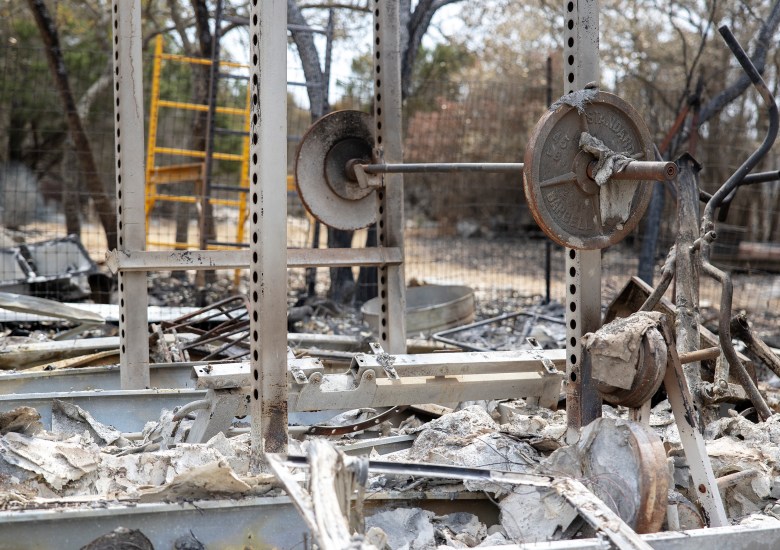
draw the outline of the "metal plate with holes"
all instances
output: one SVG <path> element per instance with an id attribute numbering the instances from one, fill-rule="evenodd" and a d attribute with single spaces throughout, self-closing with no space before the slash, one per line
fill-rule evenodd
<path id="1" fill-rule="evenodd" d="M 544 114 L 530 136 L 525 155 L 524 182 L 525 194 L 533 217 L 544 232 L 557 243 L 570 248 L 586 250 L 603 248 L 620 241 L 638 224 L 648 205 L 652 192 L 651 182 L 610 179 L 603 187 L 599 187 L 587 174 L 587 166 L 594 157 L 580 150 L 579 141 L 581 133 L 586 131 L 601 140 L 612 150 L 642 160 L 654 160 L 653 145 L 647 128 L 635 110 L 627 103 L 613 94 L 600 91 L 592 102 L 586 103 L 582 115 L 575 108 L 566 104 Z"/>
<path id="2" fill-rule="evenodd" d="M 296 186 L 302 202 L 309 213 L 322 223 L 338 229 L 353 230 L 366 227 L 375 222 L 378 208 L 377 195 L 372 189 L 360 187 L 357 182 L 347 177 L 346 165 L 349 160 L 362 159 L 371 163 L 373 138 L 371 131 L 371 117 L 367 113 L 346 110 L 334 112 L 323 117 L 313 124 L 303 137 L 296 154 L 295 165 Z"/>

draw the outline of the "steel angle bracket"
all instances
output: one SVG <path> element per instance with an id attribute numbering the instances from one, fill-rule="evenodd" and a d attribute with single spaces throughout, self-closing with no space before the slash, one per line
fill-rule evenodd
<path id="1" fill-rule="evenodd" d="M 548 374 L 542 371 L 534 372 L 476 374 L 437 376 L 406 376 L 395 379 L 377 377 L 373 370 L 365 370 L 359 378 L 343 375 L 320 376 L 316 374 L 310 377 L 309 384 L 298 388 L 297 399 L 290 394 L 291 410 L 302 411 L 406 405 L 420 403 L 443 402 L 447 403 L 486 399 L 506 399 L 524 397 L 535 397 L 546 400 L 548 406 L 557 402 L 560 389 L 561 376 Z"/>
<path id="2" fill-rule="evenodd" d="M 309 377 L 309 384 L 290 390 L 298 394 L 293 405 L 291 396 L 291 410 L 303 411 L 330 408 L 351 408 L 393 406 L 435 402 L 455 402 L 484 399 L 526 398 L 540 406 L 552 408 L 557 404 L 561 387 L 562 374 L 554 367 L 565 363 L 565 350 L 522 350 L 489 353 L 477 352 L 438 354 L 403 354 L 393 355 L 382 353 L 355 355 L 348 373 L 328 375 L 317 373 Z"/>
<path id="3" fill-rule="evenodd" d="M 565 367 L 565 350 L 543 350 L 534 349 L 528 350 L 418 354 L 371 354 L 359 353 L 354 356 L 349 370 L 359 377 L 365 370 L 386 371 L 386 364 L 391 362 L 394 371 L 399 377 L 412 376 L 439 376 L 531 372 L 545 372 L 552 375 L 559 374 L 556 367 Z"/>
<path id="4" fill-rule="evenodd" d="M 230 363 L 199 365 L 193 367 L 191 378 L 196 380 L 196 388 L 201 389 L 209 389 L 220 390 L 247 387 L 251 385 L 250 367 L 248 362 Z M 299 384 L 307 384 L 311 376 L 316 373 L 323 373 L 324 367 L 321 360 L 313 357 L 288 359 L 288 384 L 292 385 Z"/>
<path id="5" fill-rule="evenodd" d="M 347 373 L 325 374 L 323 363 L 318 359 L 312 357 L 288 359 L 289 409 L 297 412 L 333 409 L 409 405 L 418 403 L 451 402 L 486 399 L 528 398 L 532 403 L 552 409 L 557 403 L 561 387 L 562 373 L 554 367 L 565 364 L 565 350 L 522 350 L 517 351 L 449 353 L 445 354 L 356 354 Z M 197 388 L 221 391 L 249 387 L 252 382 L 248 362 L 194 366 L 193 373 Z"/>

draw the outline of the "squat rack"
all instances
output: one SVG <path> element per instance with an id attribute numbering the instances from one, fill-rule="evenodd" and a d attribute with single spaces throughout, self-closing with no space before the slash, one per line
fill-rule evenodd
<path id="1" fill-rule="evenodd" d="M 251 0 L 250 7 L 250 246 L 248 251 L 205 250 L 167 253 L 144 251 L 143 184 L 143 117 L 140 64 L 131 61 L 140 58 L 140 3 L 114 0 L 117 188 L 119 250 L 109 252 L 109 265 L 119 273 L 120 315 L 120 365 L 123 389 L 145 388 L 149 385 L 145 273 L 153 270 L 250 268 L 251 395 L 253 464 L 258 469 L 264 452 L 285 452 L 287 439 L 287 383 L 286 322 L 281 312 L 286 310 L 286 267 L 373 265 L 378 266 L 380 343 L 390 353 L 405 352 L 405 284 L 403 258 L 403 173 L 410 171 L 494 170 L 517 171 L 521 165 L 471 167 L 454 165 L 402 167 L 399 4 L 388 0 L 373 0 L 374 89 L 373 157 L 381 161 L 364 166 L 366 173 L 383 173 L 382 184 L 377 190 L 377 249 L 287 251 L 286 246 L 286 143 L 276 138 L 286 133 L 286 4 L 278 0 Z M 581 358 L 581 336 L 600 326 L 601 251 L 566 249 L 567 401 L 570 435 L 599 415 L 600 401 Z M 568 94 L 598 80 L 598 2 L 592 0 L 565 2 L 565 88 Z"/>
<path id="2" fill-rule="evenodd" d="M 207 270 L 250 266 L 250 311 L 252 392 L 251 396 L 253 467 L 259 469 L 264 452 L 286 452 L 287 440 L 287 366 L 286 333 L 286 268 L 291 264 L 297 267 L 367 265 L 379 267 L 381 346 L 390 353 L 404 353 L 406 345 L 404 320 L 405 288 L 403 261 L 403 175 L 387 175 L 378 203 L 378 247 L 374 249 L 329 250 L 317 249 L 288 253 L 286 246 L 286 143 L 277 137 L 286 134 L 286 3 L 279 0 L 250 1 L 250 228 L 250 247 L 248 251 L 207 250 L 157 253 L 145 251 L 143 99 L 141 53 L 141 0 L 127 1 L 113 0 L 116 174 L 118 229 L 118 250 L 108 252 L 109 265 L 119 273 L 120 333 L 120 368 L 122 389 L 139 389 L 149 387 L 149 374 L 146 275 L 147 271 L 185 269 Z M 394 2 L 376 0 L 373 13 L 375 94 L 374 141 L 386 163 L 402 163 L 399 22 L 398 4 Z"/>

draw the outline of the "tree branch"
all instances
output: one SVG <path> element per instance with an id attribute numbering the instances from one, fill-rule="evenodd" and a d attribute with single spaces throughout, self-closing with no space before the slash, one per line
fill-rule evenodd
<path id="1" fill-rule="evenodd" d="M 770 12 L 758 35 L 751 60 L 756 67 L 759 73 L 763 73 L 765 68 L 768 49 L 774 35 L 780 23 L 780 0 L 776 0 Z M 741 95 L 751 84 L 749 77 L 743 74 L 738 79 L 715 96 L 701 108 L 699 119 L 701 124 L 706 122 L 721 111 L 730 103 Z"/>
<path id="2" fill-rule="evenodd" d="M 325 114 L 328 109 L 326 90 L 323 89 L 324 75 L 320 63 L 320 59 L 312 33 L 291 30 L 292 38 L 297 48 L 303 69 L 306 83 L 312 117 L 315 120 Z M 309 26 L 295 0 L 287 0 L 288 24 L 308 27 Z"/>
<path id="3" fill-rule="evenodd" d="M 437 10 L 447 5 L 462 1 L 460 0 L 420 0 L 417 5 L 409 20 L 408 35 L 408 41 L 403 51 L 401 73 L 401 85 L 402 95 L 405 99 L 411 93 L 412 77 L 414 65 L 423 38 Z"/>
<path id="4" fill-rule="evenodd" d="M 193 23 L 189 22 L 186 26 L 179 13 L 180 7 L 178 0 L 168 0 L 168 3 L 171 19 L 177 32 L 182 40 L 182 48 L 187 55 L 194 55 L 194 49 L 192 44 L 187 35 L 186 30 Z"/>

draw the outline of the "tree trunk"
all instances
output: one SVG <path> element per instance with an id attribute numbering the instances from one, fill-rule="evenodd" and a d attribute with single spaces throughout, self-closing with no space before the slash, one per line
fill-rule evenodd
<path id="1" fill-rule="evenodd" d="M 661 183 L 653 183 L 654 188 L 645 223 L 645 229 L 643 237 L 639 259 L 638 274 L 639 278 L 652 287 L 653 282 L 654 270 L 660 228 L 664 210 L 665 196 L 665 186 Z"/>
<path id="2" fill-rule="evenodd" d="M 78 187 L 67 184 L 68 179 L 74 174 L 78 174 L 77 160 L 72 141 L 68 139 L 65 145 L 65 151 L 62 163 L 62 175 L 61 200 L 65 218 L 66 234 L 80 235 L 81 231 L 81 197 L 79 197 Z"/>
<path id="3" fill-rule="evenodd" d="M 199 54 L 202 58 L 212 60 L 215 44 L 210 24 L 208 7 L 205 0 L 191 0 L 195 16 L 197 42 L 199 46 Z M 210 76 L 210 67 L 206 65 L 193 65 L 194 84 L 193 89 L 193 102 L 200 105 L 208 105 L 211 87 Z M 208 112 L 196 112 L 193 129 L 193 150 L 206 151 L 208 138 L 207 134 L 209 127 Z M 213 208 L 210 201 L 201 201 L 203 212 L 199 212 L 199 219 L 204 220 L 200 227 L 200 240 L 202 249 L 206 242 L 216 240 L 213 216 Z M 216 271 L 198 271 L 198 284 L 202 285 L 216 282 Z M 202 191 L 204 195 L 208 194 L 205 181 L 203 181 Z"/>
<path id="4" fill-rule="evenodd" d="M 320 64 L 318 52 L 315 45 L 313 33 L 293 30 L 291 34 L 298 50 L 307 84 L 307 91 L 310 103 L 310 110 L 313 123 L 329 111 L 327 92 L 324 85 L 325 79 L 325 74 Z M 353 272 L 349 267 L 330 268 L 330 276 L 331 280 L 328 294 L 330 298 L 338 302 L 345 303 L 351 301 L 354 295 L 354 289 L 355 285 Z M 353 232 L 340 230 L 327 227 L 327 240 L 329 248 L 347 248 L 351 247 Z M 294 0 L 288 0 L 288 20 L 290 24 L 300 26 L 309 26 Z"/>
<path id="5" fill-rule="evenodd" d="M 87 189 L 92 199 L 106 236 L 108 250 L 117 249 L 117 223 L 115 207 L 100 178 L 88 139 L 84 130 L 69 83 L 68 75 L 60 47 L 56 26 L 47 9 L 44 0 L 28 0 L 28 5 L 34 17 L 46 49 L 47 60 L 66 115 L 68 126 Z"/>

